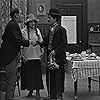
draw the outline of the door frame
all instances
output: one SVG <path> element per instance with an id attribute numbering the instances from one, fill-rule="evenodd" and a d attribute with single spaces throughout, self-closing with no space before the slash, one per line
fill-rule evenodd
<path id="1" fill-rule="evenodd" d="M 81 10 L 82 14 L 82 18 L 81 16 L 82 20 L 82 29 L 78 29 L 81 31 L 82 31 L 82 39 L 81 40 L 77 40 L 77 42 L 79 42 L 78 46 L 80 44 L 81 45 L 83 45 L 78 48 L 81 50 L 77 50 L 80 52 L 87 49 L 89 47 L 88 38 L 88 15 L 87 4 L 87 0 L 78 0 L 74 1 L 74 2 L 70 0 L 71 1 L 65 0 L 67 1 L 62 0 L 62 3 L 60 0 L 56 0 L 56 2 L 53 2 L 54 3 L 56 3 L 52 5 L 52 3 L 51 1 L 51 9 L 52 8 L 56 7 L 56 8 L 60 9 L 61 7 L 66 8 L 66 6 L 72 6 L 73 4 L 74 8 L 76 6 L 77 8 L 77 4 L 78 5 L 82 6 L 82 12 Z M 71 44 L 71 47 L 75 45 Z M 77 47 L 77 45 L 75 46 Z M 77 52 L 76 50 L 75 52 Z M 60 2 L 57 2 L 58 1 Z"/>

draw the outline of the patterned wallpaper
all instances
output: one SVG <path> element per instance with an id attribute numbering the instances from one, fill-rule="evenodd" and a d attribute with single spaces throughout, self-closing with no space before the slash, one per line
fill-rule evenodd
<path id="1" fill-rule="evenodd" d="M 3 35 L 4 30 L 6 25 L 9 20 L 9 16 L 10 8 L 10 0 L 0 0 L 0 37 L 2 33 Z"/>

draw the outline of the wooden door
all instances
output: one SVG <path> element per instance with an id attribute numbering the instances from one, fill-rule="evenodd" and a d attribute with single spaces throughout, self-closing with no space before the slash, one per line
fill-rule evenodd
<path id="1" fill-rule="evenodd" d="M 76 19 L 74 20 L 76 20 L 74 24 L 75 24 L 75 32 L 71 31 L 74 33 L 70 33 L 73 34 L 73 35 L 69 37 L 69 40 L 71 40 L 72 42 L 69 41 L 67 46 L 66 49 L 66 51 L 68 51 L 72 53 L 79 52 L 79 54 L 82 50 L 86 50 L 88 46 L 88 41 L 87 26 L 87 14 L 86 7 L 84 10 L 85 5 L 84 7 L 84 4 L 78 3 L 80 4 L 56 4 L 56 7 L 59 8 L 60 12 L 62 16 L 70 16 L 68 17 L 72 16 L 73 18 L 75 17 Z M 73 42 L 73 37 L 73 36 L 76 36 L 76 39 L 75 37 Z M 71 35 L 68 33 L 66 34 L 68 34 Z M 68 30 L 66 31 L 68 32 Z M 72 40 L 71 39 L 72 37 Z"/>

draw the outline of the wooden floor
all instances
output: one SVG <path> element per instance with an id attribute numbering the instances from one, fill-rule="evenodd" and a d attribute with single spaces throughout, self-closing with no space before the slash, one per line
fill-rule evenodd
<path id="1" fill-rule="evenodd" d="M 98 90 L 98 86 L 99 86 L 98 82 L 96 82 L 92 81 L 92 86 L 91 90 L 92 88 L 91 92 L 88 92 L 88 83 L 87 79 L 81 79 L 83 80 L 78 80 L 78 100 L 100 100 L 100 97 L 98 93 L 99 93 Z M 70 77 L 67 73 L 66 75 L 65 82 L 65 91 L 63 95 L 63 99 L 66 100 L 73 100 L 74 95 L 73 88 L 73 81 L 71 77 L 71 75 Z M 21 89 L 21 96 L 18 95 L 18 89 L 16 86 L 15 95 L 15 99 L 18 100 L 37 100 L 36 96 L 35 95 L 35 91 L 33 91 L 33 97 L 31 98 L 26 97 L 28 93 L 28 91 L 22 91 Z M 45 89 L 40 91 L 41 95 L 41 97 L 46 97 L 47 96 L 47 92 L 45 78 L 45 74 L 43 74 L 43 80 Z M 98 80 L 98 77 L 94 77 L 97 78 Z M 4 98 L 1 99 L 4 100 Z"/>

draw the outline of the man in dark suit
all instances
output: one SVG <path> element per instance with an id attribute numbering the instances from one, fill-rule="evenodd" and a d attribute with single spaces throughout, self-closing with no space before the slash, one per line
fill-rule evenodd
<path id="1" fill-rule="evenodd" d="M 47 18 L 49 25 L 50 23 L 50 30 L 48 36 L 48 37 L 45 43 L 46 43 L 47 47 L 47 51 L 48 63 L 50 59 L 49 60 L 50 55 L 53 55 L 55 57 L 55 61 L 58 66 L 59 64 L 59 68 L 56 68 L 56 67 L 52 69 L 51 70 L 48 66 L 46 69 L 46 76 L 47 88 L 50 100 L 51 99 L 62 99 L 62 94 L 64 91 L 64 73 L 65 75 L 64 70 L 64 63 L 66 59 L 65 51 L 66 43 L 67 45 L 67 40 L 66 29 L 61 26 L 59 22 L 60 22 L 61 18 L 61 14 L 60 16 L 58 9 L 52 8 L 51 10 L 50 8 L 48 15 L 48 20 Z"/>
<path id="2" fill-rule="evenodd" d="M 2 37 L 3 43 L 2 41 L 1 48 L 1 63 L 0 67 L 6 70 L 6 84 L 7 82 L 6 86 L 7 84 L 6 89 L 6 93 L 5 100 L 14 100 L 14 99 L 15 83 L 17 78 L 16 73 L 17 63 L 17 59 L 19 55 L 21 45 L 22 46 L 29 46 L 30 42 L 31 44 L 32 42 L 28 40 L 24 40 L 22 37 L 22 34 L 18 23 L 19 23 L 21 17 L 20 16 L 20 12 L 18 8 L 13 8 L 15 9 L 12 9 L 10 14 L 11 18 L 11 19 L 8 23 L 5 29 L 5 31 Z"/>

